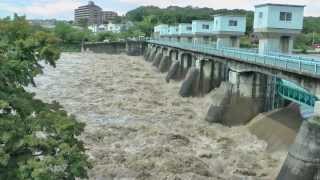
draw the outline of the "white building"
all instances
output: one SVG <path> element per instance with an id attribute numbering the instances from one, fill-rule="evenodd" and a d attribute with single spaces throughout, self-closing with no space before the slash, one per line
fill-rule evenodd
<path id="1" fill-rule="evenodd" d="M 105 25 L 91 25 L 87 28 L 90 30 L 94 33 L 105 32 L 107 31 L 107 26 Z"/>
<path id="2" fill-rule="evenodd" d="M 107 30 L 106 31 L 115 33 L 119 33 L 122 32 L 123 28 L 124 30 L 125 25 L 123 24 L 116 24 L 111 23 L 107 24 Z"/>
<path id="3" fill-rule="evenodd" d="M 213 31 L 214 23 L 213 21 L 203 20 L 194 20 L 193 19 L 192 24 L 193 42 L 196 43 L 208 43 L 212 42 L 213 36 L 215 35 Z"/>
<path id="4" fill-rule="evenodd" d="M 164 36 L 167 36 L 169 32 L 169 26 L 165 24 L 161 24 L 154 27 L 154 38 L 157 39 L 164 38 Z"/>
<path id="5" fill-rule="evenodd" d="M 104 25 L 105 24 L 97 25 L 92 25 L 87 28 L 92 31 L 94 33 L 104 32 L 108 32 L 119 33 L 129 29 L 129 28 L 134 25 L 133 24 L 129 22 L 128 22 L 124 24 L 117 24 L 111 23 Z"/>
<path id="6" fill-rule="evenodd" d="M 214 18 L 214 22 L 213 31 L 217 38 L 217 46 L 218 48 L 227 47 L 235 47 L 239 48 L 240 46 L 240 36 L 244 35 L 246 31 L 246 18 L 245 16 L 237 15 L 225 15 L 219 14 L 221 15 L 215 15 Z"/>

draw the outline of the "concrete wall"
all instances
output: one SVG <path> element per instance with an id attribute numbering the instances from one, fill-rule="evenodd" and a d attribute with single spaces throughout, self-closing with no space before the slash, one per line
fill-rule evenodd
<path id="1" fill-rule="evenodd" d="M 214 22 L 212 21 L 199 20 L 195 20 L 193 21 L 192 22 L 192 33 L 195 34 L 208 34 L 213 33 Z M 209 28 L 207 29 L 203 28 L 203 26 L 207 26 L 208 24 Z"/>
<path id="2" fill-rule="evenodd" d="M 88 43 L 84 44 L 84 50 L 86 51 L 90 51 L 96 53 L 103 53 L 114 54 L 118 54 L 126 52 L 126 42 L 103 42 L 99 43 Z"/>
<path id="3" fill-rule="evenodd" d="M 184 23 L 183 24 L 179 24 L 179 35 L 188 34 L 190 34 L 191 36 L 192 32 L 192 24 L 188 24 Z"/>
<path id="4" fill-rule="evenodd" d="M 134 56 L 138 56 L 143 55 L 143 54 L 145 50 L 148 45 L 146 42 L 138 41 L 128 41 L 124 42 L 106 42 L 92 43 L 88 43 L 84 44 L 84 51 L 87 51 L 96 53 L 100 53 L 115 54 L 126 53 L 129 55 Z"/>
<path id="5" fill-rule="evenodd" d="M 126 44 L 126 51 L 127 55 L 134 56 L 139 56 L 143 55 L 146 50 L 147 46 L 147 43 L 146 42 L 132 41 L 127 41 Z"/>
<path id="6" fill-rule="evenodd" d="M 179 26 L 170 26 L 169 29 L 169 35 L 173 36 L 177 36 L 179 33 Z"/>
<path id="7" fill-rule="evenodd" d="M 243 16 L 215 16 L 214 21 L 214 26 L 213 30 L 217 32 L 238 32 L 245 33 L 246 29 L 246 18 Z M 230 26 L 229 22 L 230 20 L 235 21 L 237 22 L 237 26 Z"/>
<path id="8" fill-rule="evenodd" d="M 290 36 L 288 36 L 289 40 L 289 43 L 286 45 L 283 44 L 283 42 L 281 42 L 281 38 L 280 34 L 262 34 L 260 35 L 259 44 L 259 53 L 262 54 L 267 54 L 271 52 L 286 53 L 291 54 L 293 49 L 293 41 L 294 37 Z M 285 46 L 287 46 L 287 48 L 282 48 Z"/>

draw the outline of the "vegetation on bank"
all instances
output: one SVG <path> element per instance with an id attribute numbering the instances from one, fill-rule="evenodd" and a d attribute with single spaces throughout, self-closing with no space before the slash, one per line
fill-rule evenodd
<path id="1" fill-rule="evenodd" d="M 59 44 L 61 40 L 56 37 L 54 33 L 32 27 L 25 18 L 15 15 L 13 19 L 8 18 L 0 19 L 0 179 L 7 180 L 20 180 L 30 179 L 47 180 L 87 178 L 87 170 L 90 166 L 83 142 L 77 138 L 83 131 L 85 125 L 76 121 L 75 117 L 69 115 L 57 102 L 49 103 L 45 103 L 35 98 L 33 93 L 27 92 L 24 87 L 30 85 L 35 85 L 34 77 L 42 73 L 43 68 L 39 61 L 55 66 L 56 62 L 60 57 Z"/>

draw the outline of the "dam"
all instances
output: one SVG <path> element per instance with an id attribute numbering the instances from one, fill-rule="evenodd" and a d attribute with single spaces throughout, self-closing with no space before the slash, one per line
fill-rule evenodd
<path id="1" fill-rule="evenodd" d="M 189 24 L 180 24 L 176 26 L 162 24 L 155 27 L 153 38 L 142 40 L 130 40 L 126 42 L 100 43 L 89 43 L 84 45 L 82 53 L 64 54 L 56 69 L 47 69 L 45 74 L 36 79 L 38 87 L 29 89 L 36 93 L 38 98 L 48 101 L 58 101 L 71 113 L 87 124 L 83 138 L 94 167 L 90 173 L 90 178 L 95 179 L 278 179 L 314 179 L 318 178 L 319 146 L 319 122 L 320 66 L 319 61 L 305 57 L 299 57 L 292 54 L 293 39 L 302 29 L 303 6 L 276 4 L 264 4 L 256 6 L 254 28 L 260 39 L 258 49 L 240 49 L 240 37 L 245 34 L 246 17 L 234 15 L 216 15 L 214 21 L 196 20 Z M 269 21 L 263 18 L 275 18 L 266 14 L 279 14 L 279 18 Z M 282 28 L 282 23 L 291 24 Z M 292 20 L 296 23 L 286 23 Z M 62 83 L 59 79 L 66 79 Z"/>
<path id="2" fill-rule="evenodd" d="M 245 34 L 246 18 L 242 16 L 232 15 L 215 15 L 214 21 L 196 20 L 189 24 L 180 24 L 175 26 L 163 24 L 154 27 L 154 37 L 144 42 L 144 57 L 146 61 L 151 63 L 161 73 L 167 72 L 166 79 L 167 84 L 173 81 L 182 82 L 178 93 L 183 97 L 202 97 L 211 94 L 211 101 L 206 114 L 205 120 L 212 123 L 219 123 L 227 126 L 248 125 L 252 132 L 262 139 L 269 142 L 269 150 L 285 149 L 289 151 L 288 156 L 282 167 L 276 179 L 313 179 L 317 177 L 318 161 L 318 126 L 320 87 L 320 66 L 319 61 L 312 58 L 297 56 L 292 54 L 294 36 L 299 34 L 303 26 L 303 12 L 304 6 L 268 3 L 255 6 L 254 31 L 259 37 L 259 49 L 244 49 L 239 47 L 240 37 Z M 129 50 L 140 49 L 137 44 L 127 45 Z M 281 117 L 282 112 L 286 112 L 289 118 Z M 280 14 L 274 17 L 270 14 Z M 278 121 L 272 122 L 273 118 Z M 87 49 L 92 49 L 90 45 Z M 287 149 L 292 143 L 292 147 Z M 269 132 L 260 132 L 264 130 Z"/>

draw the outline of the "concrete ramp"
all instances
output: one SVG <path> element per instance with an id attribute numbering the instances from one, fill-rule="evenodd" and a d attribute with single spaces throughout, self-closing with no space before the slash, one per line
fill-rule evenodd
<path id="1" fill-rule="evenodd" d="M 251 133 L 255 135 L 260 139 L 266 141 L 268 144 L 267 150 L 270 152 L 281 151 L 287 151 L 289 146 L 294 142 L 297 133 L 303 121 L 299 111 L 299 107 L 295 104 L 291 104 L 290 106 L 282 109 L 278 109 L 271 112 L 265 113 L 260 114 L 255 118 L 247 125 Z"/>

